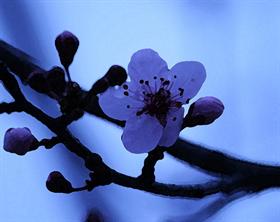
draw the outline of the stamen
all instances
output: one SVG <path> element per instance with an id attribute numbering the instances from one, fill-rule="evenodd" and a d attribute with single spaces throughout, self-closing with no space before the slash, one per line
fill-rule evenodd
<path id="1" fill-rule="evenodd" d="M 169 80 L 165 80 L 162 84 L 164 86 L 166 86 L 170 84 L 170 81 Z"/>
<path id="2" fill-rule="evenodd" d="M 155 92 L 154 93 L 149 83 L 150 82 L 146 80 L 145 82 L 145 86 L 144 90 L 145 90 L 149 93 L 154 94 Z"/>
<path id="3" fill-rule="evenodd" d="M 172 88 L 174 84 L 174 82 L 171 82 L 171 83 L 167 89 L 168 90 L 170 91 Z"/>
<path id="4" fill-rule="evenodd" d="M 177 118 L 175 117 L 174 116 L 172 120 L 175 121 L 176 121 Z"/>
<path id="5" fill-rule="evenodd" d="M 136 116 L 140 116 L 141 115 L 147 111 L 144 107 L 142 110 L 136 112 Z"/>
<path id="6" fill-rule="evenodd" d="M 128 89 L 128 91 L 130 94 L 131 98 L 133 98 L 139 101 L 141 101 L 145 98 L 144 97 L 139 91 L 134 91 L 130 89 Z"/>
<path id="7" fill-rule="evenodd" d="M 123 87 L 123 89 L 127 90 L 128 89 L 128 85 L 126 84 L 124 84 Z"/>
<path id="8" fill-rule="evenodd" d="M 129 96 L 129 94 L 126 90 L 124 93 L 125 96 Z"/>
<path id="9" fill-rule="evenodd" d="M 145 83 L 144 82 L 144 80 L 142 79 L 138 82 L 141 84 Z"/>
<path id="10" fill-rule="evenodd" d="M 154 85 L 155 92 L 159 91 L 157 89 L 157 81 L 154 81 L 155 84 Z M 155 75 L 154 79 L 156 80 L 157 78 Z"/>
<path id="11" fill-rule="evenodd" d="M 176 100 L 182 97 L 180 94 L 180 93 L 177 94 L 169 98 L 172 100 Z"/>
<path id="12" fill-rule="evenodd" d="M 183 96 L 184 90 L 185 89 L 179 88 L 178 89 L 180 92 L 180 96 Z"/>

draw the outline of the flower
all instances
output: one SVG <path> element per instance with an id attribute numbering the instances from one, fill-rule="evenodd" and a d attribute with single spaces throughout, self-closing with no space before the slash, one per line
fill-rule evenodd
<path id="1" fill-rule="evenodd" d="M 221 116 L 224 110 L 224 106 L 222 102 L 218 99 L 214 97 L 210 96 L 206 96 L 208 97 L 204 97 L 200 98 L 190 106 L 187 116 L 185 118 L 185 122 L 186 126 L 190 127 L 198 125 L 207 125 L 213 122 L 219 117 Z"/>
<path id="2" fill-rule="evenodd" d="M 55 45 L 59 55 L 61 63 L 67 70 L 69 66 L 73 61 L 74 55 L 75 55 L 79 46 L 79 39 L 72 33 L 68 31 L 64 31 L 64 32 L 57 36 L 55 40 Z"/>
<path id="3" fill-rule="evenodd" d="M 156 52 L 151 49 L 143 49 L 134 53 L 128 66 L 128 74 L 131 81 L 124 83 L 120 88 L 110 88 L 99 96 L 99 103 L 104 113 L 112 118 L 126 121 L 125 127 L 122 136 L 122 141 L 126 149 L 133 153 L 145 153 L 154 149 L 157 145 L 168 147 L 173 145 L 177 139 L 179 135 L 183 121 L 184 113 L 183 105 L 189 102 L 189 100 L 195 96 L 201 87 L 206 77 L 206 72 L 204 67 L 201 63 L 193 61 L 187 61 L 178 63 L 169 70 L 166 62 Z"/>
<path id="4" fill-rule="evenodd" d="M 70 182 L 58 171 L 54 171 L 49 174 L 49 175 L 46 182 L 46 186 L 49 191 L 57 193 L 71 193 L 73 190 L 73 188 Z"/>
<path id="5" fill-rule="evenodd" d="M 27 152 L 35 149 L 38 142 L 38 140 L 33 136 L 31 132 L 28 128 L 24 127 L 25 128 L 11 128 L 6 131 L 4 138 L 4 150 L 8 152 L 13 153 L 20 155 L 25 155 Z"/>

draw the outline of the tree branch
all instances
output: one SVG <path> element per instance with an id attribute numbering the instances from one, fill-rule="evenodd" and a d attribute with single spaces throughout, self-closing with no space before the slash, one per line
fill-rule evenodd
<path id="1" fill-rule="evenodd" d="M 185 186 L 181 186 L 172 184 L 154 183 L 148 185 L 144 184 L 137 178 L 131 177 L 118 172 L 112 169 L 106 165 L 98 154 L 93 153 L 71 134 L 65 126 L 60 124 L 60 121 L 49 116 L 29 102 L 23 95 L 15 78 L 5 67 L 0 65 L 0 78 L 8 92 L 12 95 L 16 102 L 22 105 L 23 111 L 32 116 L 49 128 L 53 132 L 55 133 L 61 142 L 65 145 L 67 149 L 85 160 L 85 163 L 88 168 L 93 171 L 99 182 L 101 181 L 100 185 L 106 185 L 112 183 L 157 194 L 167 196 L 180 197 L 199 198 L 219 192 L 224 192 L 222 184 L 227 184 L 223 182 L 213 182 L 204 184 Z"/>
<path id="2" fill-rule="evenodd" d="M 149 184 L 153 183 L 155 180 L 155 166 L 157 162 L 158 161 L 164 158 L 164 153 L 165 149 L 162 147 L 157 147 L 157 148 L 149 152 L 144 162 L 144 166 L 143 166 L 141 175 L 138 178 L 143 182 Z"/>
<path id="3" fill-rule="evenodd" d="M 176 142 L 174 146 L 168 149 L 168 153 L 181 160 L 204 171 L 221 177 L 221 181 L 189 186 L 181 186 L 170 184 L 164 184 L 155 182 L 150 184 L 143 184 L 139 178 L 130 177 L 120 173 L 112 169 L 106 165 L 98 154 L 93 153 L 68 131 L 66 125 L 76 118 L 68 118 L 62 117 L 59 119 L 55 119 L 49 116 L 26 100 L 22 93 L 14 76 L 2 67 L 0 74 L 0 78 L 9 92 L 14 98 L 16 103 L 27 113 L 32 116 L 45 125 L 58 136 L 62 143 L 66 146 L 68 150 L 85 160 L 86 167 L 95 173 L 91 176 L 102 185 L 106 185 L 112 183 L 161 195 L 170 196 L 199 198 L 219 192 L 230 193 L 242 190 L 248 192 L 258 192 L 264 189 L 280 186 L 280 167 L 254 163 L 248 161 L 240 160 L 220 152 L 211 150 L 191 142 L 180 139 Z M 35 70 L 43 70 L 32 62 L 28 55 L 0 40 L 0 60 L 3 60 L 15 74 L 19 76 L 22 81 L 26 81 L 30 73 Z M 81 100 L 79 108 L 94 115 L 110 121 L 120 126 L 124 126 L 124 122 L 111 119 L 106 116 L 99 107 L 97 96 L 93 95 L 89 98 L 86 91 L 81 90 Z M 159 160 L 151 155 L 146 159 L 146 163 L 143 169 L 144 175 L 148 172 L 153 172 L 155 163 Z"/>
<path id="4" fill-rule="evenodd" d="M 0 114 L 5 113 L 10 114 L 14 112 L 21 112 L 22 110 L 20 106 L 15 102 L 8 103 L 4 102 L 0 103 Z"/>

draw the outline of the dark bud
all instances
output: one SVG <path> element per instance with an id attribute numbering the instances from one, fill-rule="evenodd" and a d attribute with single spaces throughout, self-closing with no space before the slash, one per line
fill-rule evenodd
<path id="1" fill-rule="evenodd" d="M 68 82 L 66 90 L 67 95 L 69 95 L 73 96 L 78 94 L 81 93 L 81 89 L 80 85 L 76 82 Z"/>
<path id="2" fill-rule="evenodd" d="M 63 96 L 61 95 L 65 92 L 66 86 L 65 74 L 63 69 L 59 67 L 54 67 L 46 73 L 46 78 L 48 82 L 50 88 L 53 92 L 59 96 Z"/>
<path id="3" fill-rule="evenodd" d="M 114 65 L 110 67 L 110 68 L 104 76 L 100 79 L 95 82 L 91 88 L 88 93 L 88 97 L 99 94 L 104 92 L 111 86 L 121 85 L 125 82 L 127 78 L 127 74 L 125 69 L 123 67 L 116 65 Z"/>
<path id="4" fill-rule="evenodd" d="M 100 79 L 95 82 L 91 88 L 88 93 L 90 96 L 100 94 L 98 93 L 102 93 L 104 92 L 110 87 L 109 82 L 107 78 L 104 77 Z"/>
<path id="5" fill-rule="evenodd" d="M 79 46 L 79 41 L 77 37 L 72 33 L 68 31 L 64 31 L 64 32 L 57 36 L 55 41 L 55 45 L 59 55 L 61 63 L 67 70 L 68 68 L 73 61 L 73 59 L 77 50 Z"/>
<path id="6" fill-rule="evenodd" d="M 71 193 L 73 190 L 73 188 L 70 182 L 66 179 L 65 178 L 61 173 L 57 171 L 54 171 L 50 173 L 46 182 L 46 186 L 49 191 L 56 193 Z"/>
<path id="7" fill-rule="evenodd" d="M 82 96 L 82 92 L 81 88 L 78 83 L 74 82 L 68 82 L 66 86 L 65 93 L 59 102 L 61 112 L 65 114 L 68 113 L 72 112 L 73 110 L 78 108 L 81 106 Z"/>
<path id="8" fill-rule="evenodd" d="M 199 125 L 207 125 L 212 123 L 223 114 L 224 106 L 222 102 L 218 99 L 214 97 L 208 96 L 207 97 L 203 97 L 199 99 L 191 105 L 188 111 L 188 113 L 184 119 L 183 128 L 187 127 L 191 127 Z"/>
<path id="9" fill-rule="evenodd" d="M 118 65 L 114 65 L 110 67 L 110 68 L 107 72 L 104 77 L 106 78 L 110 86 L 122 85 L 126 80 L 127 79 L 127 75 L 126 70 L 122 67 Z"/>
<path id="10" fill-rule="evenodd" d="M 29 128 L 25 127 L 21 128 L 11 128 L 6 131 L 4 138 L 4 143 L 3 147 L 5 151 L 19 155 L 24 155 L 28 152 L 37 149 L 39 144 L 38 140 L 36 139 L 32 133 Z"/>
<path id="11" fill-rule="evenodd" d="M 40 93 L 48 93 L 49 89 L 49 87 L 48 83 L 46 79 L 46 72 L 38 71 L 33 71 L 29 76 L 27 80 L 27 84 L 29 84 L 29 86 L 35 90 Z"/>

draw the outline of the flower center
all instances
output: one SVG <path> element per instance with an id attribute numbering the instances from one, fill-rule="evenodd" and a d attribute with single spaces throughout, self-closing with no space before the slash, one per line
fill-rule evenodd
<path id="1" fill-rule="evenodd" d="M 177 107 L 177 108 L 181 107 L 182 103 L 172 100 L 170 89 L 171 89 L 171 82 L 162 78 L 160 80 L 160 85 L 158 90 L 156 86 L 155 86 L 153 90 L 150 86 L 149 81 L 141 81 L 140 79 L 140 84 L 145 84 L 146 90 L 144 94 L 144 106 L 141 110 L 136 113 L 136 115 L 142 115 L 143 113 L 148 114 L 157 118 L 161 124 L 165 127 L 167 123 L 167 115 L 171 107 Z M 155 82 L 156 81 L 157 77 L 154 77 Z"/>
<path id="2" fill-rule="evenodd" d="M 124 93 L 125 96 L 129 96 L 132 98 L 142 101 L 144 104 L 144 106 L 137 108 L 136 116 L 139 116 L 143 114 L 148 114 L 157 118 L 161 125 L 165 127 L 167 123 L 167 117 L 169 113 L 172 108 L 178 109 L 182 106 L 182 102 L 176 100 L 183 96 L 184 90 L 181 88 L 178 89 L 178 94 L 174 95 L 171 95 L 172 83 L 168 80 L 160 77 L 159 81 L 155 75 L 152 85 L 149 81 L 141 80 L 139 82 L 140 86 L 136 92 L 131 91 L 127 84 L 123 85 Z M 129 104 L 126 108 L 133 108 Z M 174 116 L 173 120 L 175 121 L 176 119 Z"/>

